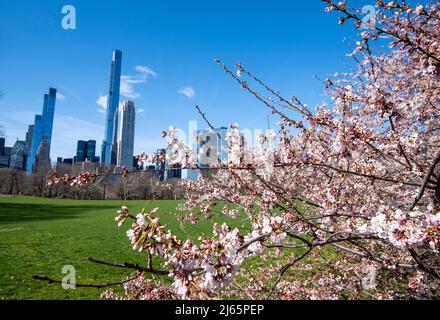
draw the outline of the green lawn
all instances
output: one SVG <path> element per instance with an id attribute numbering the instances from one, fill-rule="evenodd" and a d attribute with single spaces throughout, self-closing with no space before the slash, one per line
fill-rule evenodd
<path id="1" fill-rule="evenodd" d="M 40 274 L 56 279 L 61 279 L 66 275 L 61 273 L 62 267 L 66 265 L 75 266 L 77 283 L 102 283 L 118 281 L 127 278 L 134 271 L 100 265 L 85 260 L 89 257 L 116 262 L 133 262 L 145 264 L 145 255 L 133 250 L 125 234 L 129 223 L 118 229 L 115 219 L 117 209 L 123 205 L 127 205 L 132 213 L 137 213 L 143 208 L 151 209 L 155 207 L 161 208 L 158 214 L 166 225 L 179 236 L 184 236 L 185 231 L 195 238 L 201 234 L 212 234 L 212 222 L 205 222 L 195 225 L 188 225 L 183 232 L 175 219 L 177 201 L 162 200 L 152 203 L 148 201 L 80 201 L 60 199 L 47 199 L 28 197 L 16 197 L 14 198 L 0 198 L 0 299 L 98 299 L 103 289 L 85 288 L 78 288 L 74 290 L 65 290 L 58 284 L 50 284 L 32 279 L 33 275 Z M 238 221 L 222 218 L 219 222 L 227 220 L 228 224 L 237 225 Z"/>

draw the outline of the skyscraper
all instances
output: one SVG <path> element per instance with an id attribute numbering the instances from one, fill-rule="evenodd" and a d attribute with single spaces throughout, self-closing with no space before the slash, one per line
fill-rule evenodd
<path id="1" fill-rule="evenodd" d="M 79 140 L 77 143 L 76 159 L 76 162 L 84 162 L 86 157 L 87 149 L 87 142 L 83 140 Z"/>
<path id="2" fill-rule="evenodd" d="M 75 162 L 83 162 L 87 160 L 87 161 L 91 162 L 95 162 L 95 158 L 96 142 L 95 140 L 91 140 L 85 141 L 80 139 L 77 143 L 77 149 L 76 153 Z"/>
<path id="3" fill-rule="evenodd" d="M 55 109 L 57 89 L 53 88 L 49 88 L 49 93 L 44 95 L 43 111 L 41 115 L 35 115 L 35 121 L 34 119 L 33 130 L 30 124 L 28 132 L 26 136 L 26 143 L 30 145 L 30 148 L 28 149 L 29 155 L 26 165 L 26 170 L 29 175 L 32 171 L 32 167 L 34 164 L 36 155 L 39 147 L 43 140 L 46 140 L 46 146 L 50 156 L 50 152 L 51 140 L 53 128 L 53 124 Z"/>
<path id="4" fill-rule="evenodd" d="M 134 102 L 130 101 L 124 101 L 121 108 L 120 113 L 120 126 L 118 143 L 117 164 L 118 167 L 126 166 L 128 168 L 132 168 L 133 162 L 134 144 L 135 122 L 135 111 Z"/>
<path id="5" fill-rule="evenodd" d="M 87 143 L 86 154 L 86 158 L 91 162 L 96 162 L 96 154 L 95 156 L 96 150 L 96 141 L 94 140 L 88 140 Z"/>
<path id="6" fill-rule="evenodd" d="M 109 92 L 107 98 L 106 122 L 105 125 L 105 134 L 104 139 L 102 144 L 101 155 L 101 161 L 106 164 L 111 164 L 111 152 L 112 144 L 117 142 L 113 141 L 114 133 L 114 116 L 119 104 L 120 85 L 121 69 L 122 56 L 122 52 L 118 50 L 114 50 L 112 57 L 110 80 Z"/>
<path id="7" fill-rule="evenodd" d="M 117 145 L 118 124 L 119 118 L 118 113 L 118 109 L 117 109 L 114 115 L 113 137 L 113 142 L 111 146 L 111 159 L 110 163 L 114 165 L 116 165 L 117 161 L 118 143 Z"/>
<path id="8" fill-rule="evenodd" d="M 209 168 L 218 165 L 219 161 L 224 164 L 227 164 L 229 157 L 229 153 L 227 152 L 228 144 L 226 140 L 228 128 L 224 127 L 220 127 L 213 130 L 203 129 L 196 131 L 196 138 L 192 145 L 194 154 L 197 160 L 197 164 L 198 168 L 207 169 L 200 172 L 204 172 L 209 173 Z M 182 168 L 181 172 L 173 170 L 175 172 L 177 172 L 178 178 L 192 180 L 197 180 L 200 171 Z"/>
<path id="9" fill-rule="evenodd" d="M 51 141 L 52 134 L 53 128 L 54 114 L 55 110 L 56 96 L 57 90 L 53 88 L 49 88 L 49 94 L 46 94 L 44 98 L 45 103 L 44 103 L 42 116 L 43 118 L 43 134 L 42 138 L 47 140 L 49 151 L 50 153 Z"/>
<path id="10" fill-rule="evenodd" d="M 28 154 L 29 154 L 31 149 L 33 136 L 34 129 L 34 125 L 29 125 L 28 128 L 28 130 L 26 134 L 26 146 Z"/>
<path id="11" fill-rule="evenodd" d="M 34 123 L 33 127 L 33 131 L 31 147 L 28 159 L 26 166 L 26 170 L 28 174 L 32 174 L 32 168 L 34 164 L 35 158 L 37 151 L 42 139 L 43 125 L 43 119 L 42 115 L 35 115 Z"/>
<path id="12" fill-rule="evenodd" d="M 228 154 L 226 150 L 227 146 L 226 137 L 228 129 L 225 127 L 220 127 L 213 130 L 209 130 L 203 129 L 197 131 L 197 139 L 194 150 L 196 150 L 197 154 L 197 162 L 200 167 L 208 167 L 211 165 L 217 165 L 219 161 L 226 163 L 228 159 Z"/>

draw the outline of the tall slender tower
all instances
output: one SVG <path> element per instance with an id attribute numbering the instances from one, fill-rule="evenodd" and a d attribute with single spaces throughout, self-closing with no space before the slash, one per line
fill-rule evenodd
<path id="1" fill-rule="evenodd" d="M 117 142 L 113 140 L 114 132 L 114 115 L 117 110 L 119 102 L 120 88 L 121 67 L 122 57 L 122 52 L 118 50 L 114 50 L 112 58 L 110 80 L 109 92 L 107 98 L 106 122 L 105 125 L 105 134 L 104 139 L 102 144 L 101 155 L 101 162 L 107 164 L 111 164 L 111 152 L 112 144 Z"/>
<path id="2" fill-rule="evenodd" d="M 34 132 L 34 126 L 33 124 L 28 126 L 28 130 L 26 134 L 26 148 L 27 152 L 26 159 L 25 169 L 27 172 L 31 172 L 30 171 L 28 167 L 30 162 L 31 162 L 30 157 L 32 145 L 32 143 Z M 30 167 L 31 169 L 31 164 Z"/>
<path id="3" fill-rule="evenodd" d="M 49 152 L 50 152 L 52 132 L 53 131 L 54 111 L 55 113 L 56 95 L 57 91 L 54 87 L 49 89 L 49 94 L 45 94 L 45 103 L 43 107 L 43 115 L 42 113 L 43 121 L 43 134 L 42 139 L 47 139 L 48 146 L 49 148 Z"/>
<path id="4" fill-rule="evenodd" d="M 29 175 L 32 171 L 32 167 L 34 164 L 36 155 L 40 145 L 44 139 L 46 144 L 46 146 L 50 157 L 50 150 L 52 133 L 53 129 L 53 125 L 56 101 L 56 97 L 57 91 L 55 88 L 50 88 L 49 93 L 44 95 L 43 111 L 41 115 L 35 115 L 35 118 L 33 126 L 32 134 L 30 134 L 31 126 L 29 126 L 29 137 L 27 137 L 27 143 L 29 143 L 30 148 L 26 166 L 26 170 Z"/>
<path id="5" fill-rule="evenodd" d="M 31 147 L 26 167 L 27 174 L 31 174 L 38 148 L 40 144 L 42 139 L 43 129 L 43 119 L 42 115 L 35 115 L 34 123 L 33 128 L 33 133 Z"/>
<path id="6" fill-rule="evenodd" d="M 120 167 L 125 166 L 130 169 L 133 167 L 134 140 L 135 128 L 135 111 L 134 102 L 130 101 L 124 101 L 120 113 L 120 122 L 119 137 L 117 147 L 118 147 L 117 158 L 117 166 Z"/>

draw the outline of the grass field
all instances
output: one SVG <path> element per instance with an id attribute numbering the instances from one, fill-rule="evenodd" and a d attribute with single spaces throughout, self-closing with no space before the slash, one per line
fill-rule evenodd
<path id="1" fill-rule="evenodd" d="M 161 208 L 158 215 L 169 228 L 179 236 L 183 236 L 186 231 L 194 238 L 204 233 L 209 235 L 212 231 L 212 222 L 205 222 L 195 225 L 188 225 L 183 232 L 175 219 L 177 201 L 160 200 L 153 203 L 146 201 L 80 201 L 60 199 L 47 199 L 28 197 L 15 197 L 13 198 L 0 198 L 0 299 L 98 299 L 103 289 L 87 288 L 78 288 L 74 290 L 65 290 L 58 284 L 50 284 L 32 279 L 33 275 L 40 274 L 56 279 L 61 279 L 66 275 L 61 272 L 63 266 L 68 265 L 75 266 L 77 283 L 104 283 L 122 280 L 132 274 L 131 270 L 99 265 L 85 260 L 89 257 L 116 262 L 131 262 L 145 264 L 145 255 L 133 251 L 125 233 L 129 224 L 118 229 L 115 219 L 116 211 L 121 205 L 127 205 L 132 213 L 137 213 L 143 208 L 151 209 L 155 207 Z M 226 220 L 231 226 L 239 222 L 223 217 L 219 223 Z"/>

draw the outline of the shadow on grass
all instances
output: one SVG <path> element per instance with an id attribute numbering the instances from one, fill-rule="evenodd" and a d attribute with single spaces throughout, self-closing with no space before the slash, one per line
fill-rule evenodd
<path id="1" fill-rule="evenodd" d="M 46 204 L 31 204 L 9 203 L 0 203 L 0 223 L 22 222 L 39 221 L 56 220 L 73 219 L 80 218 L 84 212 L 101 211 L 108 209 L 115 209 L 115 205 L 89 205 L 69 206 Z"/>

